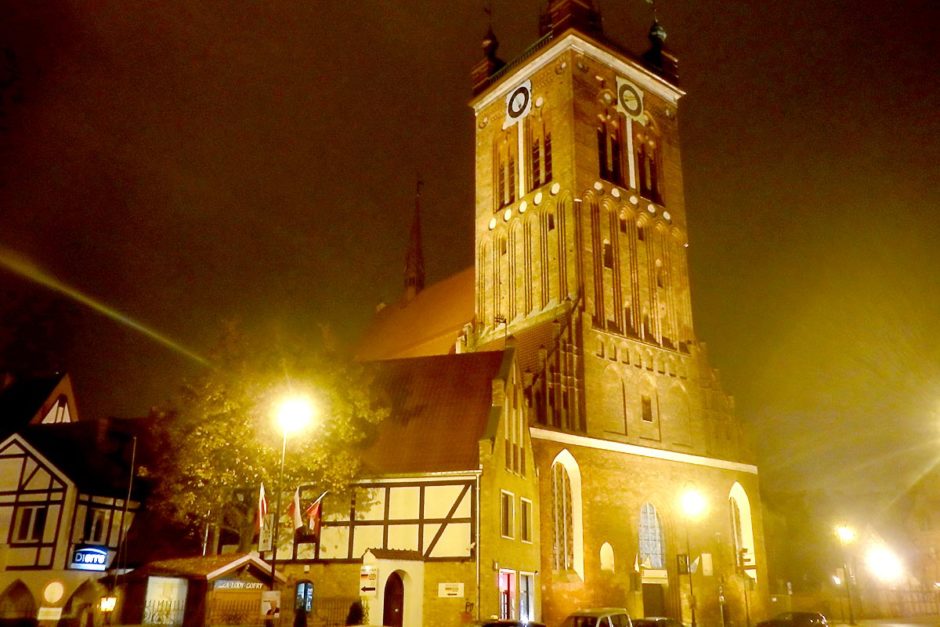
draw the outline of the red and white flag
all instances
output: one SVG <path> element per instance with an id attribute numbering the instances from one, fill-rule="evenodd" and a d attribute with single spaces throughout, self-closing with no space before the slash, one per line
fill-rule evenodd
<path id="1" fill-rule="evenodd" d="M 295 531 L 303 527 L 303 523 L 300 505 L 300 499 L 299 488 L 296 488 L 294 495 L 288 509 L 288 513 L 293 522 L 293 528 Z"/>
<path id="2" fill-rule="evenodd" d="M 268 508 L 263 481 L 260 486 L 257 513 L 257 528 L 260 534 L 263 530 L 264 520 L 267 515 Z"/>
<path id="3" fill-rule="evenodd" d="M 329 492 L 325 492 L 315 500 L 305 511 L 308 521 L 308 533 L 318 539 L 320 536 L 322 513 L 322 501 Z"/>

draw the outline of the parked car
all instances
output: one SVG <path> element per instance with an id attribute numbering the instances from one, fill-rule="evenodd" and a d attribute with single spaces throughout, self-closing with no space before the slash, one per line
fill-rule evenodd
<path id="1" fill-rule="evenodd" d="M 679 621 L 675 619 L 666 617 L 645 617 L 633 620 L 633 627 L 683 627 L 683 624 Z"/>
<path id="2" fill-rule="evenodd" d="M 633 627 L 633 624 L 625 608 L 595 608 L 576 611 L 567 617 L 561 627 Z"/>
<path id="3" fill-rule="evenodd" d="M 774 618 L 757 623 L 757 627 L 824 627 L 828 626 L 828 622 L 826 618 L 823 614 L 814 612 L 789 612 L 781 614 Z"/>

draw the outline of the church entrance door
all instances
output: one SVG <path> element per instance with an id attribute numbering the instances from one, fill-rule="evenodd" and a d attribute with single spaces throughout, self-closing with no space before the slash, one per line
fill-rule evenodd
<path id="1" fill-rule="evenodd" d="M 643 607 L 644 616 L 666 616 L 664 586 L 660 584 L 656 584 L 642 583 Z"/>
<path id="2" fill-rule="evenodd" d="M 401 576 L 396 572 L 391 574 L 385 584 L 384 597 L 383 625 L 389 627 L 402 627 L 403 623 L 404 586 Z"/>

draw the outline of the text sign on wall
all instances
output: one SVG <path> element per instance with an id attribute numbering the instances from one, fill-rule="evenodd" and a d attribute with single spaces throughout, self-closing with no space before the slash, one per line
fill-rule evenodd
<path id="1" fill-rule="evenodd" d="M 213 588 L 217 590 L 260 590 L 266 587 L 265 583 L 252 581 L 236 580 L 218 580 L 214 582 Z"/>
<path id="2" fill-rule="evenodd" d="M 105 547 L 92 545 L 77 545 L 74 551 L 69 567 L 71 569 L 91 571 L 105 571 L 107 567 L 108 555 L 108 551 Z"/>
<path id="3" fill-rule="evenodd" d="M 464 598 L 464 583 L 460 582 L 456 582 L 454 583 L 439 583 L 438 592 L 438 596 L 444 598 Z"/>
<path id="4" fill-rule="evenodd" d="M 372 565 L 362 565 L 360 572 L 360 596 L 377 596 L 377 584 L 378 574 L 377 567 Z"/>
<path id="5" fill-rule="evenodd" d="M 61 619 L 63 611 L 63 607 L 44 607 L 39 608 L 37 615 L 37 620 L 42 621 L 57 621 Z"/>

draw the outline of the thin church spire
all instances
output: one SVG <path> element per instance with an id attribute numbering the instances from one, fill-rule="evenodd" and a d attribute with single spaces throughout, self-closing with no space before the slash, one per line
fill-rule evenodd
<path id="1" fill-rule="evenodd" d="M 414 217 L 411 229 L 409 246 L 405 263 L 405 302 L 411 301 L 424 287 L 425 281 L 425 274 L 421 235 L 420 212 L 420 199 L 423 182 L 419 176 L 416 182 Z"/>

